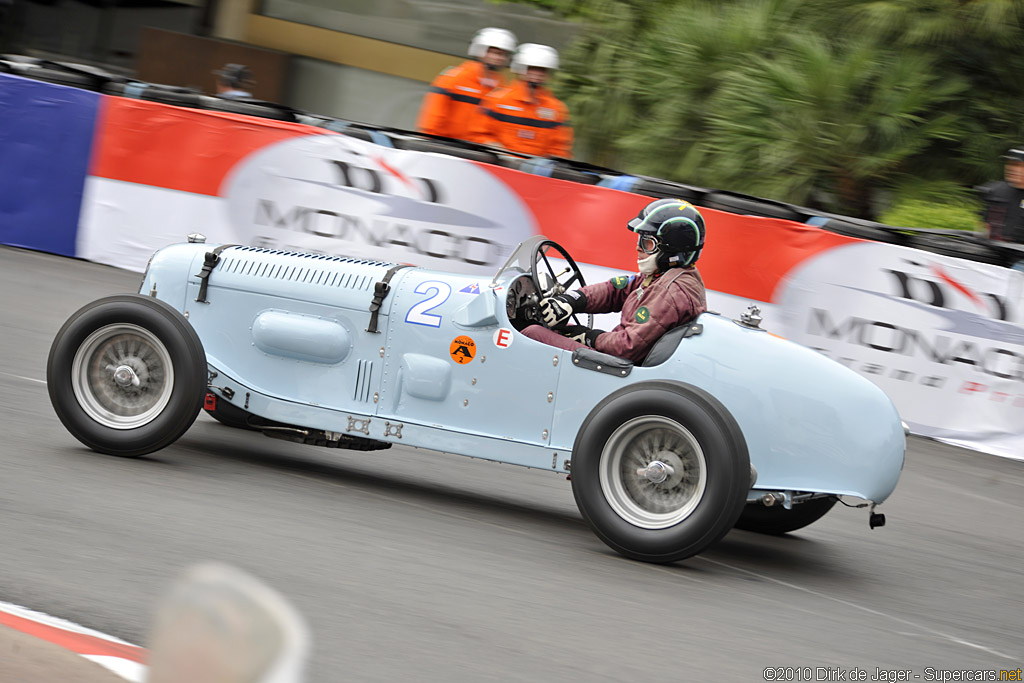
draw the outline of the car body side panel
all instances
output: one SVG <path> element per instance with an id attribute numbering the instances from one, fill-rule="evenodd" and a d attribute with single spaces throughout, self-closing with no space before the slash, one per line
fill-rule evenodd
<path id="1" fill-rule="evenodd" d="M 533 445 L 512 439 L 497 438 L 429 425 L 422 425 L 356 411 L 340 411 L 265 395 L 223 373 L 214 379 L 218 387 L 218 401 L 226 400 L 264 418 L 286 424 L 307 426 L 347 435 L 419 448 L 474 457 L 504 463 L 563 472 L 568 471 L 571 453 L 541 445 Z M 225 387 L 233 393 L 233 399 L 226 399 L 222 391 Z"/>
<path id="2" fill-rule="evenodd" d="M 379 414 L 413 422 L 542 446 L 549 442 L 555 390 L 560 368 L 553 361 L 559 354 L 555 348 L 530 344 L 496 345 L 495 338 L 499 302 L 494 292 L 474 278 L 417 269 L 407 274 L 389 296 L 389 321 Z M 513 341 L 513 331 L 507 326 L 500 341 Z"/>
<path id="3" fill-rule="evenodd" d="M 210 276 L 205 302 L 197 301 L 200 285 L 197 275 L 202 268 L 202 255 L 193 261 L 185 297 L 185 312 L 202 339 L 209 363 L 223 373 L 246 382 L 249 387 L 261 393 L 291 401 L 340 410 L 374 411 L 372 398 L 380 379 L 379 336 L 365 333 L 375 282 L 389 269 L 389 264 L 336 258 L 288 254 L 252 248 L 237 248 L 224 251 L 218 266 Z M 386 329 L 387 315 L 382 315 L 378 324 Z M 152 265 L 148 278 L 157 276 Z"/>

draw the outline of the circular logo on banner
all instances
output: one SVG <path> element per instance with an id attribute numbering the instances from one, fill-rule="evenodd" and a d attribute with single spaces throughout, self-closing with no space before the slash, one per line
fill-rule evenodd
<path id="1" fill-rule="evenodd" d="M 507 328 L 500 328 L 493 333 L 493 341 L 496 347 L 505 349 L 511 346 L 513 342 L 513 331 Z"/>
<path id="2" fill-rule="evenodd" d="M 467 336 L 458 336 L 451 342 L 449 351 L 452 359 L 459 364 L 466 364 L 472 361 L 476 353 L 476 345 L 473 339 Z"/>
<path id="3" fill-rule="evenodd" d="M 1020 409 L 1008 398 L 1019 394 L 1024 371 L 1021 361 L 1024 316 L 1013 299 L 1005 297 L 1008 269 L 880 243 L 865 242 L 828 250 L 805 260 L 786 275 L 775 297 L 785 313 L 787 325 L 780 331 L 791 340 L 817 350 L 870 379 L 890 396 L 906 422 L 918 425 L 925 434 L 943 437 L 988 434 L 1020 433 Z"/>
<path id="4" fill-rule="evenodd" d="M 461 158 L 393 149 L 342 135 L 312 135 L 272 144 L 244 158 L 223 181 L 220 191 L 237 243 L 276 249 L 307 251 L 386 262 L 407 263 L 446 271 L 491 275 L 517 244 L 535 233 L 537 223 L 519 195 L 483 167 Z"/>

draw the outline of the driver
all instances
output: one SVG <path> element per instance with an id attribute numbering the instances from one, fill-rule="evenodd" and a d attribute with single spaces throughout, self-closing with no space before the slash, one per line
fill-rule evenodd
<path id="1" fill-rule="evenodd" d="M 527 337 L 570 351 L 585 346 L 638 363 L 644 359 L 656 341 L 668 330 L 691 321 L 706 310 L 705 287 L 695 264 L 704 245 L 705 225 L 701 213 L 688 202 L 676 199 L 660 199 L 648 204 L 626 226 L 638 234 L 637 255 L 639 272 L 635 275 L 614 277 L 607 282 L 592 285 L 540 300 L 540 310 L 545 326 L 531 325 L 522 331 Z M 573 315 L 579 313 L 606 313 L 622 311 L 621 323 L 608 332 L 568 323 Z"/>

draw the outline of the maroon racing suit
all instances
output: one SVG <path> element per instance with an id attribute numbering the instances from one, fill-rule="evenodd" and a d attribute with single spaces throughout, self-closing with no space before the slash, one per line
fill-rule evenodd
<path id="1" fill-rule="evenodd" d="M 604 353 L 624 358 L 636 363 L 642 362 L 656 341 L 668 330 L 691 321 L 707 310 L 705 290 L 701 276 L 695 267 L 673 269 L 650 276 L 639 274 L 615 277 L 606 282 L 586 286 L 578 290 L 587 298 L 583 312 L 595 314 L 622 311 L 621 323 L 611 330 L 597 335 L 592 342 L 593 348 Z M 571 351 L 584 345 L 559 335 L 541 326 L 532 326 L 523 330 L 524 335 Z"/>

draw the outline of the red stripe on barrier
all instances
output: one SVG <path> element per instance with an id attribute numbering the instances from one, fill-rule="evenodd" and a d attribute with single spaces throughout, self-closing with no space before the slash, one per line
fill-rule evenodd
<path id="1" fill-rule="evenodd" d="M 0 624 L 14 629 L 31 636 L 39 638 L 81 655 L 106 656 L 117 657 L 146 665 L 147 657 L 146 650 L 132 645 L 111 641 L 87 634 L 67 630 L 4 612 L 0 611 Z"/>
<path id="2" fill-rule="evenodd" d="M 775 302 L 775 292 L 794 269 L 810 258 L 834 248 L 855 244 L 863 240 L 829 232 L 819 228 L 787 220 L 740 215 L 700 207 L 707 226 L 706 246 L 697 265 L 708 289 L 762 302 Z"/>
<path id="3" fill-rule="evenodd" d="M 330 131 L 305 125 L 221 112 L 199 110 L 105 95 L 101 100 L 94 142 L 94 152 L 90 175 L 188 192 L 216 196 L 225 177 L 240 160 L 255 151 L 279 141 L 306 135 L 335 134 Z"/>
<path id="4" fill-rule="evenodd" d="M 708 289 L 763 302 L 773 302 L 775 291 L 793 269 L 809 258 L 833 248 L 855 243 L 859 240 L 788 220 L 740 215 L 699 207 L 707 228 L 705 248 L 697 265 Z M 578 262 L 636 272 L 636 236 L 625 225 L 653 198 L 646 196 L 539 176 L 501 167 L 479 164 L 515 191 L 533 213 L 541 232 L 567 249 Z"/>
<path id="5" fill-rule="evenodd" d="M 498 178 L 513 190 L 533 214 L 542 233 L 562 246 L 579 262 L 632 272 L 636 270 L 636 235 L 627 229 L 626 221 L 636 215 L 652 198 L 574 182 L 534 175 L 511 169 L 474 162 Z"/>

